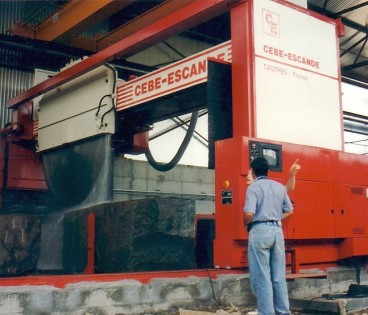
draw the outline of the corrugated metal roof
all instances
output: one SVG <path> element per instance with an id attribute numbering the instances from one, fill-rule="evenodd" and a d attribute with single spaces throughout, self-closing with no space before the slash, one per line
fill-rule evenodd
<path id="1" fill-rule="evenodd" d="M 310 9 L 319 13 L 335 19 L 340 18 L 345 26 L 345 35 L 340 40 L 340 55 L 341 59 L 340 63 L 343 77 L 347 80 L 358 80 L 363 82 L 368 85 L 368 45 L 367 41 L 368 37 L 368 1 L 362 0 L 346 0 L 342 1 L 338 0 L 308 0 L 308 6 Z"/>

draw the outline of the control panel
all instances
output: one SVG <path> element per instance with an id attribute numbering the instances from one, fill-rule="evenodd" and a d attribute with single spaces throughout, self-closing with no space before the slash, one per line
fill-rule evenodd
<path id="1" fill-rule="evenodd" d="M 277 144 L 272 144 L 268 143 L 249 140 L 249 165 L 256 157 L 264 157 L 268 161 L 269 165 L 269 169 L 272 171 L 276 171 L 281 172 L 282 170 L 282 146 Z"/>

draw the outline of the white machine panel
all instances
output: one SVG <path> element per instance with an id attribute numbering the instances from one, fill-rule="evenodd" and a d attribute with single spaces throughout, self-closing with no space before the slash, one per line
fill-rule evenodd
<path id="1" fill-rule="evenodd" d="M 255 0 L 254 5 L 254 30 L 256 109 L 256 137 L 332 149 L 342 150 L 342 119 L 339 74 L 338 46 L 335 25 L 321 20 L 314 17 L 302 9 L 298 10 L 270 0 Z"/>
<path id="2" fill-rule="evenodd" d="M 38 151 L 43 151 L 100 134 L 108 133 L 113 134 L 115 131 L 115 116 L 114 103 L 116 79 L 114 70 L 107 66 L 101 66 L 45 94 L 39 102 L 38 143 Z"/>

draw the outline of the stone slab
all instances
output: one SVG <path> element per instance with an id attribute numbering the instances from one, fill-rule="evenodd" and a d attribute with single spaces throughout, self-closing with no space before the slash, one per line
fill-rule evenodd
<path id="1" fill-rule="evenodd" d="M 64 221 L 64 243 L 69 245 L 64 247 L 64 263 L 65 269 L 74 272 L 82 272 L 86 266 L 87 248 L 87 213 L 94 213 L 96 217 L 95 244 L 95 263 L 97 273 L 172 270 L 195 269 L 195 201 L 191 200 L 172 198 L 154 198 L 152 199 L 145 199 L 116 202 L 103 204 L 65 214 Z"/>

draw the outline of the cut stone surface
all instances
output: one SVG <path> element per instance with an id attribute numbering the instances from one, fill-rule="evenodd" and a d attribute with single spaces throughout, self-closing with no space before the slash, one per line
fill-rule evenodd
<path id="1" fill-rule="evenodd" d="M 171 198 L 163 199 L 157 198 L 125 201 L 103 204 L 64 214 L 64 243 L 69 245 L 64 247 L 64 267 L 74 272 L 81 272 L 86 267 L 87 247 L 87 219 L 88 213 L 94 213 L 96 217 L 95 243 L 96 249 L 95 260 L 96 272 L 124 272 L 195 269 L 195 244 L 194 240 L 195 232 L 195 202 L 191 200 Z"/>
<path id="2" fill-rule="evenodd" d="M 40 220 L 38 216 L 28 215 L 9 215 L 0 215 L 0 275 L 20 275 L 34 272 L 37 268 L 37 262 L 39 257 L 40 245 Z"/>

